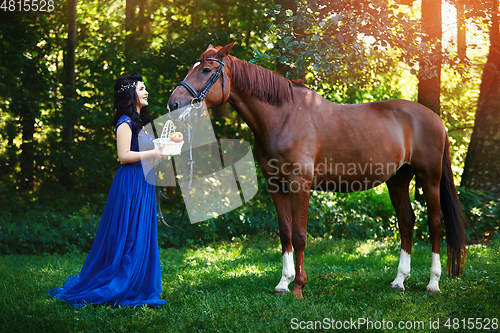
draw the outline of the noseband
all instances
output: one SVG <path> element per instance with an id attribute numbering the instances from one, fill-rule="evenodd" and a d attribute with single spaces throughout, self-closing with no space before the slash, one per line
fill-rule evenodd
<path id="1" fill-rule="evenodd" d="M 190 84 L 185 81 L 180 81 L 179 86 L 185 87 L 190 93 L 194 97 L 191 103 L 193 106 L 197 105 L 201 106 L 201 101 L 205 98 L 209 91 L 222 74 L 222 100 L 220 105 L 224 104 L 225 88 L 225 76 L 223 68 L 224 66 L 224 58 L 221 60 L 214 58 L 207 58 L 206 61 L 215 61 L 220 64 L 216 71 L 214 72 L 198 93 Z M 200 63 L 204 60 L 199 59 L 195 63 Z"/>

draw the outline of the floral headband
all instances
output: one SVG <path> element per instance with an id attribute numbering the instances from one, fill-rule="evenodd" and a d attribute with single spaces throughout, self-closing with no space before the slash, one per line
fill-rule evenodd
<path id="1" fill-rule="evenodd" d="M 130 83 L 125 85 L 121 85 L 120 89 L 116 92 L 122 92 L 132 87 L 136 87 L 136 83 L 138 82 L 132 82 L 134 83 Z"/>

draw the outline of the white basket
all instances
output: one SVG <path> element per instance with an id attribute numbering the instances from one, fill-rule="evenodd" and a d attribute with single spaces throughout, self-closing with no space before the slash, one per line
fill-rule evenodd
<path id="1" fill-rule="evenodd" d="M 161 137 L 153 140 L 155 148 L 159 148 L 162 155 L 180 155 L 181 151 L 184 141 L 178 142 L 174 142 L 170 140 L 170 135 L 175 132 L 175 127 L 172 121 L 168 120 L 164 125 L 162 132 Z"/>

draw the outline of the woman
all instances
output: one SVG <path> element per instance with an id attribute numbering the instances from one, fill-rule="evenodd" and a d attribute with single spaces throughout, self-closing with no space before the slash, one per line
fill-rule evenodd
<path id="1" fill-rule="evenodd" d="M 148 93 L 140 75 L 135 73 L 120 77 L 115 83 L 115 114 L 113 125 L 117 138 L 117 147 L 118 157 L 122 165 L 116 173 L 93 244 L 80 273 L 67 279 L 62 288 L 56 288 L 48 291 L 49 295 L 68 301 L 69 304 L 80 307 L 89 304 L 105 304 L 132 307 L 148 304 L 156 306 L 168 303 L 160 298 L 161 289 L 160 262 L 157 234 L 156 213 L 156 195 L 154 183 L 145 177 L 145 170 L 151 169 L 149 159 L 157 159 L 161 157 L 158 149 L 153 149 L 152 137 L 140 129 L 150 121 L 145 109 L 148 104 Z"/>

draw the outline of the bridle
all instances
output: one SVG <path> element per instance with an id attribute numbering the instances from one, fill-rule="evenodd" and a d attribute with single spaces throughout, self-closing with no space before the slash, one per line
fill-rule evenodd
<path id="1" fill-rule="evenodd" d="M 157 201 L 158 208 L 157 213 L 160 217 L 161 221 L 169 228 L 177 228 L 182 221 L 186 210 L 186 204 L 189 199 L 192 184 L 193 166 L 194 162 L 193 158 L 192 145 L 197 122 L 198 112 L 194 112 L 193 130 L 191 131 L 190 123 L 187 120 L 188 139 L 189 157 L 185 158 L 181 158 L 186 160 L 186 165 L 180 187 L 183 188 L 187 173 L 187 169 L 189 168 L 189 176 L 187 193 L 185 197 L 183 208 L 180 221 L 175 224 L 177 225 L 171 226 L 165 221 L 161 208 L 161 197 L 170 200 L 175 198 L 180 192 L 180 188 L 173 197 L 169 198 L 164 195 L 158 186 Z M 186 88 L 194 98 L 187 110 L 189 112 L 192 108 L 199 109 L 202 105 L 202 101 L 206 96 L 211 88 L 220 77 L 222 74 L 222 100 L 220 105 L 224 104 L 225 90 L 225 76 L 223 68 L 224 66 L 224 58 L 221 60 L 214 58 L 208 58 L 203 60 L 199 59 L 195 63 L 200 63 L 203 61 L 215 61 L 220 64 L 216 71 L 211 76 L 198 93 L 190 84 L 185 81 L 181 81 L 178 86 L 182 86 Z"/>
<path id="2" fill-rule="evenodd" d="M 185 81 L 181 81 L 178 86 L 182 86 L 186 88 L 190 93 L 194 97 L 190 104 L 197 108 L 201 105 L 202 100 L 205 98 L 209 91 L 222 74 L 222 99 L 219 107 L 224 103 L 225 93 L 225 85 L 224 62 L 224 58 L 220 60 L 216 58 L 208 58 L 206 59 L 199 59 L 194 63 L 200 63 L 204 61 L 217 61 L 220 65 L 216 70 L 211 76 L 202 88 L 197 92 L 189 83 Z"/>

